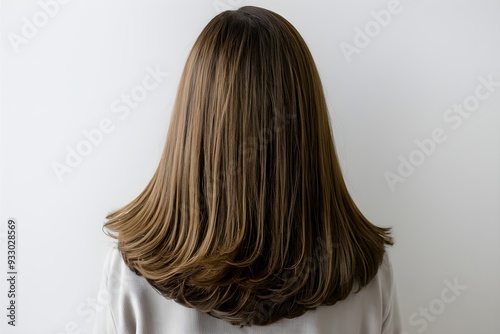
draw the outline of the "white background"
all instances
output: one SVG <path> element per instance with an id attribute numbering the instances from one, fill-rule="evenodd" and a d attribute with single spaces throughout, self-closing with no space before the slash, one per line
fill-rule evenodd
<path id="1" fill-rule="evenodd" d="M 96 300 L 104 255 L 110 242 L 101 230 L 105 215 L 132 200 L 145 186 L 155 170 L 165 138 L 178 82 L 188 52 L 203 27 L 221 10 L 251 4 L 274 10 L 289 20 L 302 34 L 315 58 L 326 91 L 337 149 L 350 191 L 362 211 L 377 225 L 393 226 L 397 244 L 390 250 L 397 284 L 404 328 L 407 333 L 448 334 L 470 333 L 491 334 L 500 332 L 500 87 L 478 89 L 486 98 L 479 100 L 474 97 L 480 77 L 500 83 L 500 1 L 400 0 L 385 27 L 377 22 L 373 13 L 388 9 L 389 0 L 284 1 L 230 1 L 131 1 L 73 0 L 59 6 L 52 18 L 44 14 L 41 4 L 54 1 L 1 1 L 1 141 L 1 216 L 0 329 L 4 333 L 87 333 L 100 302 Z M 6 225 L 11 216 L 18 221 L 18 308 L 16 329 L 6 325 Z M 93 150 L 59 180 L 52 166 L 56 162 L 64 164 L 69 149 L 85 148 L 83 131 L 94 129 L 107 118 L 113 129 L 89 149 Z M 157 87 L 125 115 L 122 94 L 138 93 L 149 68 L 167 72 Z M 410 159 L 419 164 L 391 189 L 384 175 L 388 172 L 397 173 L 401 159 Z M 444 139 L 427 155 L 418 152 L 416 141 L 430 139 L 435 128 L 440 128 Z M 458 104 L 480 102 L 467 118 L 448 110 Z M 27 21 L 39 25 L 37 32 L 25 36 Z M 358 49 L 349 58 L 341 50 L 348 44 Z M 365 27 L 372 36 L 368 42 L 357 36 Z M 444 282 L 462 286 L 454 293 Z M 23 44 L 12 43 L 26 37 Z"/>

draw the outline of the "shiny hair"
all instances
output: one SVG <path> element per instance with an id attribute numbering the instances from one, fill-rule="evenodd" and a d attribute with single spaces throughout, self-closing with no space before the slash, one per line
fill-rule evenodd
<path id="1" fill-rule="evenodd" d="M 292 24 L 275 12 L 254 6 L 246 6 L 218 14 L 205 27 L 195 42 L 187 59 L 179 84 L 163 152 L 154 175 L 142 192 L 131 202 L 107 216 L 106 233 L 117 240 L 117 245 L 127 266 L 138 275 L 143 276 L 156 291 L 178 303 L 240 326 L 269 324 L 281 319 L 297 317 L 320 305 L 331 305 L 366 286 L 375 276 L 385 254 L 385 245 L 393 245 L 389 227 L 377 227 L 364 217 L 349 194 L 343 179 L 334 145 L 329 117 L 321 81 L 313 58 L 304 40 Z"/>

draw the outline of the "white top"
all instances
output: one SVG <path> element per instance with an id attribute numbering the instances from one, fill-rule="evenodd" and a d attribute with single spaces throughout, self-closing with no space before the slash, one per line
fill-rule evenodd
<path id="1" fill-rule="evenodd" d="M 131 333 L 144 334 L 196 334 L 200 333 L 207 334 L 257 333 L 290 334 L 300 333 L 315 334 L 325 333 L 336 334 L 402 334 L 401 322 L 391 263 L 386 252 L 382 264 L 373 280 L 357 294 L 352 293 L 348 298 L 330 306 L 320 306 L 315 310 L 310 310 L 298 317 L 291 319 L 282 319 L 270 325 L 264 326 L 253 326 L 240 328 L 231 324 L 194 309 L 188 308 L 162 296 L 154 290 L 144 278 L 135 274 L 125 264 L 117 248 L 112 248 L 106 257 L 100 293 L 103 308 L 96 314 L 95 334 L 127 334 Z"/>

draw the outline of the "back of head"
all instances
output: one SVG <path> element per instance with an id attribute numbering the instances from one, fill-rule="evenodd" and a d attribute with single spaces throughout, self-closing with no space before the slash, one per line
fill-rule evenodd
<path id="1" fill-rule="evenodd" d="M 386 245 L 393 244 L 387 228 L 377 227 L 368 221 L 357 208 L 346 188 L 336 154 L 322 85 L 314 61 L 306 44 L 294 27 L 280 15 L 262 8 L 246 6 L 237 10 L 223 12 L 212 19 L 198 37 L 188 57 L 179 85 L 163 154 L 153 178 L 137 198 L 119 210 L 108 215 L 107 228 L 117 240 L 126 264 L 164 296 L 237 325 L 266 325 L 283 318 L 294 318 L 320 305 L 330 305 L 347 297 L 355 287 L 362 288 L 374 277 L 382 261 Z"/>

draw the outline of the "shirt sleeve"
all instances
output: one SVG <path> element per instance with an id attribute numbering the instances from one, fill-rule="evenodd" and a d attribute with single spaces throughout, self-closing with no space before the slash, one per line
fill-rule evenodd
<path id="1" fill-rule="evenodd" d="M 386 252 L 385 258 L 388 268 L 388 277 L 389 285 L 387 297 L 384 309 L 384 317 L 382 326 L 382 330 L 381 334 L 403 334 L 397 291 L 396 286 L 393 274 L 392 265 Z"/>
<path id="2" fill-rule="evenodd" d="M 114 291 L 110 289 L 110 274 L 112 266 L 112 260 L 114 253 L 119 250 L 113 248 L 108 251 L 103 267 L 99 291 L 99 294 L 106 296 L 105 301 L 106 302 L 101 305 L 101 309 L 96 312 L 96 314 L 93 331 L 94 334 L 117 334 L 116 329 L 115 323 L 112 311 L 112 307 Z"/>

